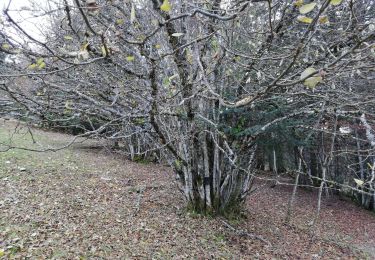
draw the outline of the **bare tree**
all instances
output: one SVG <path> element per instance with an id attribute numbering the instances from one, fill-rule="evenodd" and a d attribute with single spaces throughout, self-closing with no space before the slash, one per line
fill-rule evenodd
<path id="1" fill-rule="evenodd" d="M 249 192 L 256 174 L 257 151 L 263 140 L 279 132 L 303 141 L 311 133 L 328 132 L 332 137 L 330 154 L 322 161 L 323 177 L 313 176 L 319 180 L 321 189 L 328 181 L 327 169 L 335 156 L 335 138 L 338 129 L 326 128 L 322 118 L 354 119 L 360 114 L 374 115 L 374 94 L 360 82 L 370 85 L 373 80 L 374 54 L 373 1 L 341 1 L 319 0 L 310 2 L 269 0 L 229 1 L 220 0 L 206 1 L 155 0 L 145 1 L 55 0 L 43 12 L 51 25 L 44 40 L 36 38 L 12 17 L 11 0 L 4 11 L 8 26 L 30 44 L 21 44 L 8 35 L 12 45 L 8 52 L 19 55 L 20 65 L 15 71 L 0 75 L 4 82 L 1 87 L 8 97 L 49 125 L 79 128 L 81 135 L 103 137 L 123 143 L 129 155 L 152 153 L 156 151 L 174 167 L 180 186 L 190 207 L 199 212 L 226 213 L 238 208 Z M 21 88 L 13 79 L 23 77 L 33 82 L 33 86 Z M 279 174 L 283 160 L 276 162 L 277 154 L 273 149 L 274 169 Z M 299 162 L 298 172 L 303 168 Z M 304 156 L 300 150 L 297 156 Z"/>

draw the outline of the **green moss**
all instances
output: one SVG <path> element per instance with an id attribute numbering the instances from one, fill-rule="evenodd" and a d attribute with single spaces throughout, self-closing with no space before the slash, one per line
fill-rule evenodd
<path id="1" fill-rule="evenodd" d="M 240 222 L 246 218 L 246 215 L 244 211 L 243 203 L 237 200 L 233 199 L 232 198 L 225 206 L 225 207 L 220 208 L 218 214 L 225 217 L 228 220 L 234 223 L 236 222 L 236 223 Z"/>
<path id="2" fill-rule="evenodd" d="M 143 156 L 141 155 L 135 155 L 133 161 L 141 164 L 148 164 L 152 162 Z"/>
<path id="3" fill-rule="evenodd" d="M 226 239 L 225 235 L 222 233 L 217 233 L 212 236 L 212 241 L 213 241 L 218 244 L 220 244 L 225 243 Z"/>

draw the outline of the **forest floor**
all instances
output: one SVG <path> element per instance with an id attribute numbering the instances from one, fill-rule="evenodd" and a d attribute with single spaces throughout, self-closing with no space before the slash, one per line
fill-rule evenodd
<path id="1" fill-rule="evenodd" d="M 269 183 L 257 182 L 260 187 L 246 201 L 245 218 L 228 220 L 220 218 L 204 217 L 185 211 L 183 198 L 174 182 L 174 176 L 169 168 L 149 163 L 136 163 L 128 161 L 122 156 L 112 153 L 94 141 L 75 144 L 66 149 L 55 152 L 38 153 L 15 149 L 0 153 L 0 259 L 187 259 L 375 259 L 375 215 L 335 196 L 323 199 L 322 218 L 318 225 L 312 228 L 311 223 L 316 210 L 316 193 L 299 189 L 292 220 L 287 226 L 284 222 L 287 202 L 291 194 L 291 187 L 283 186 L 270 187 Z M 26 128 L 22 127 L 14 132 L 15 123 L 0 120 L 0 150 L 11 136 L 14 145 L 31 147 L 37 149 L 62 146 L 73 138 L 68 135 L 33 129 L 34 143 Z"/>

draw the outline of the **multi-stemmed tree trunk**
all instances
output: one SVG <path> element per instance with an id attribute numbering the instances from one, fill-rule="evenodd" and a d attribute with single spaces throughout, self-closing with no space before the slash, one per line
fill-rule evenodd
<path id="1" fill-rule="evenodd" d="M 252 171 L 255 153 L 255 149 L 251 149 L 247 158 L 242 158 L 242 160 L 246 160 L 247 168 L 243 169 L 237 165 L 241 159 L 232 157 L 219 149 L 215 142 L 220 142 L 220 138 L 215 140 L 208 138 L 207 134 L 203 133 L 197 140 L 198 142 L 192 145 L 189 150 L 189 153 L 185 153 L 186 163 L 182 163 L 177 170 L 183 180 L 183 185 L 186 197 L 191 208 L 199 212 L 210 212 L 223 213 L 237 210 L 250 190 L 253 178 Z"/>
<path id="2" fill-rule="evenodd" d="M 210 59 L 214 52 L 209 41 L 198 44 L 199 40 L 191 47 L 187 47 L 192 44 L 184 39 L 179 39 L 174 35 L 196 33 L 194 28 L 200 28 L 199 34 L 213 35 L 215 28 L 215 19 L 205 27 L 191 19 L 182 18 L 180 23 L 166 25 L 166 32 L 168 36 L 168 42 L 174 52 L 170 56 L 176 67 L 175 74 L 178 80 L 177 85 L 181 92 L 176 101 L 172 101 L 171 107 L 180 114 L 176 116 L 167 118 L 159 116 L 161 110 L 165 109 L 165 105 L 161 105 L 161 100 L 165 94 L 162 91 L 156 75 L 163 72 L 156 68 L 161 66 L 152 60 L 150 78 L 152 90 L 152 108 L 150 112 L 150 121 L 162 144 L 165 144 L 169 152 L 174 159 L 173 165 L 180 182 L 180 188 L 183 192 L 190 208 L 200 213 L 223 213 L 238 208 L 250 190 L 251 186 L 255 153 L 254 144 L 248 144 L 251 148 L 239 157 L 232 149 L 224 134 L 218 130 L 218 126 L 223 122 L 220 114 L 222 108 L 220 102 L 213 99 L 197 96 L 200 87 L 191 82 L 201 77 L 204 85 L 216 93 L 220 93 L 223 89 L 222 83 L 210 87 L 210 82 L 219 82 L 222 78 L 222 70 L 215 68 L 213 73 L 208 80 L 205 69 L 209 67 Z M 219 10 L 221 1 L 217 0 L 213 4 L 213 10 Z M 167 13 L 159 12 L 167 21 L 172 17 Z M 157 1 L 153 1 L 155 10 L 158 6 Z M 187 6 L 183 3 L 181 11 Z"/>
<path id="3" fill-rule="evenodd" d="M 199 213 L 224 213 L 239 209 L 241 203 L 250 191 L 253 178 L 253 169 L 255 158 L 256 146 L 252 143 L 247 143 L 248 150 L 239 156 L 232 150 L 225 134 L 219 131 L 217 126 L 221 121 L 219 102 L 209 100 L 193 98 L 192 90 L 193 86 L 188 83 L 184 77 L 186 68 L 182 67 L 179 68 L 181 82 L 184 86 L 180 103 L 183 103 L 177 116 L 169 118 L 160 116 L 160 112 L 163 108 L 160 101 L 161 97 L 160 88 L 156 79 L 156 64 L 152 64 L 150 76 L 152 92 L 152 108 L 150 112 L 150 121 L 162 144 L 166 146 L 169 154 L 174 160 L 172 164 L 176 172 L 182 190 L 188 203 L 189 208 Z M 174 56 L 175 60 L 181 63 L 187 62 L 184 57 Z M 171 30 L 170 34 L 175 33 Z"/>

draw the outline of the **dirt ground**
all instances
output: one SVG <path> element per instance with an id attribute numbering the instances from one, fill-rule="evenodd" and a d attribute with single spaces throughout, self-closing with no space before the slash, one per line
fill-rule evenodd
<path id="1" fill-rule="evenodd" d="M 15 149 L 0 153 L 0 259 L 375 259 L 375 214 L 359 208 L 351 202 L 341 200 L 334 196 L 323 199 L 322 219 L 312 233 L 311 222 L 316 209 L 316 193 L 300 189 L 290 225 L 284 224 L 287 203 L 291 193 L 291 187 L 279 186 L 271 188 L 269 184 L 258 181 L 256 185 L 262 186 L 251 195 L 246 203 L 245 218 L 229 220 L 201 216 L 185 211 L 183 198 L 174 182 L 174 176 L 169 168 L 153 164 L 137 164 L 107 150 L 96 141 L 90 140 L 59 151 L 39 153 Z M 33 144 L 31 136 L 24 126 L 14 131 L 15 122 L 4 122 L 0 119 L 0 151 L 12 136 L 12 145 L 40 149 L 63 146 L 73 138 L 68 135 L 38 130 L 31 131 L 37 143 Z"/>

